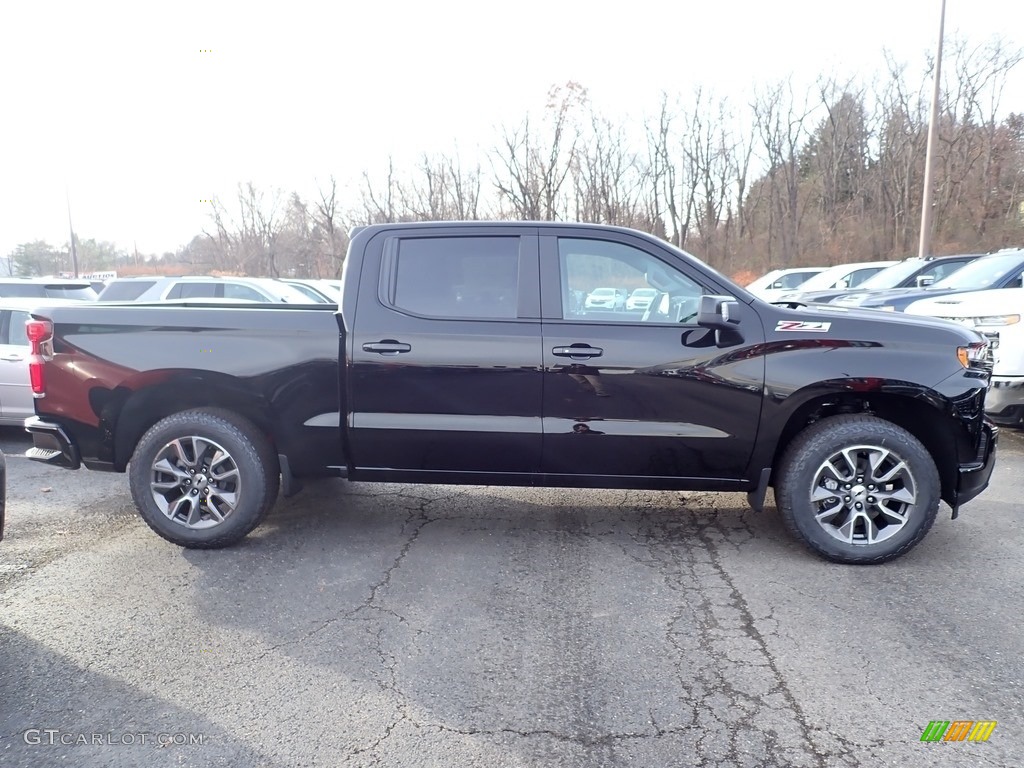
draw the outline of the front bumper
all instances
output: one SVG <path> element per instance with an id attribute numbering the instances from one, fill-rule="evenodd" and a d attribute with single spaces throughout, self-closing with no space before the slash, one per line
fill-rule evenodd
<path id="1" fill-rule="evenodd" d="M 33 437 L 33 447 L 26 451 L 26 455 L 29 459 L 43 463 L 68 469 L 78 469 L 82 466 L 79 450 L 72 442 L 65 431 L 60 425 L 44 421 L 36 417 L 27 420 L 26 429 Z"/>
<path id="2" fill-rule="evenodd" d="M 960 506 L 975 498 L 987 488 L 995 465 L 999 428 L 985 420 L 982 426 L 977 452 L 974 460 L 958 467 L 957 487 L 955 500 L 952 506 L 954 520 L 957 516 Z"/>
<path id="3" fill-rule="evenodd" d="M 985 401 L 985 412 L 994 416 L 1000 416 L 1012 409 L 1024 406 L 1024 377 L 1016 376 L 993 376 Z"/>

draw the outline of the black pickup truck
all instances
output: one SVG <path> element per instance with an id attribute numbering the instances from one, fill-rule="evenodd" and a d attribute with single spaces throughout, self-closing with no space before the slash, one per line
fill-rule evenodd
<path id="1" fill-rule="evenodd" d="M 760 510 L 770 486 L 788 528 L 818 554 L 837 562 L 878 563 L 904 554 L 927 534 L 943 499 L 956 511 L 987 487 L 994 463 L 998 431 L 982 415 L 991 369 L 983 336 L 944 321 L 844 308 L 774 306 L 761 302 L 700 261 L 660 240 L 628 229 L 574 224 L 469 222 L 379 225 L 353 230 L 340 306 L 39 305 L 27 324 L 37 416 L 27 424 L 34 441 L 29 457 L 61 467 L 127 472 L 139 513 L 158 534 L 182 546 L 212 548 L 237 542 L 256 526 L 281 492 L 294 494 L 303 478 L 333 474 L 359 481 L 745 491 L 750 505 Z M 598 309 L 589 294 L 620 296 L 642 288 L 651 299 L 641 311 L 614 301 Z"/>

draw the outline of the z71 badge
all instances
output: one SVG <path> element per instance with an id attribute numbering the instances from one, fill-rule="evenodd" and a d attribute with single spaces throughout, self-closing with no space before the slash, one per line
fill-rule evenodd
<path id="1" fill-rule="evenodd" d="M 789 332 L 828 332 L 831 326 L 831 322 L 787 321 L 783 320 L 778 322 L 775 328 L 776 332 L 784 331 Z"/>

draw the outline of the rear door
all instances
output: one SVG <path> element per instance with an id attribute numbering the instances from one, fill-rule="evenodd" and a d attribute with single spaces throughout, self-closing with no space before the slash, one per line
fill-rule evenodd
<path id="1" fill-rule="evenodd" d="M 721 295 L 723 290 L 668 250 L 626 233 L 581 234 L 581 230 L 543 230 L 541 240 L 544 377 L 544 411 L 543 482 L 603 485 L 613 475 L 622 486 L 670 486 L 679 478 L 742 478 L 753 449 L 760 412 L 764 380 L 763 331 L 759 318 L 747 304 L 738 304 L 741 322 L 735 335 L 727 337 L 694 325 L 701 295 Z M 652 287 L 659 292 L 647 310 L 593 311 L 571 300 L 574 295 L 609 283 L 630 290 Z"/>
<path id="2" fill-rule="evenodd" d="M 349 328 L 349 433 L 351 457 L 357 469 L 393 478 L 428 479 L 440 473 L 456 473 L 485 481 L 488 474 L 520 474 L 524 480 L 539 470 L 541 443 L 541 364 L 538 263 L 536 227 L 431 227 L 388 230 L 370 240 L 364 252 L 355 314 L 345 318 Z"/>
<path id="3" fill-rule="evenodd" d="M 16 423 L 34 415 L 34 399 L 32 395 L 28 370 L 29 342 L 25 333 L 25 323 L 29 318 L 29 313 L 21 311 L 3 310 L 0 314 L 0 418 L 6 423 Z"/>

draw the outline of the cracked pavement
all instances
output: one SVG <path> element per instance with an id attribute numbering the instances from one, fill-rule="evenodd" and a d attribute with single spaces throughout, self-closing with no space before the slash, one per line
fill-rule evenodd
<path id="1" fill-rule="evenodd" d="M 11 767 L 60 765 L 335 766 L 1016 766 L 1024 752 L 1020 615 L 1024 614 L 1018 509 L 1024 486 L 1022 434 L 1004 430 L 994 485 L 952 522 L 945 507 L 926 540 L 902 560 L 880 567 L 844 567 L 820 561 L 787 536 L 775 511 L 748 512 L 741 495 L 363 484 L 326 480 L 287 500 L 240 546 L 212 552 L 182 550 L 159 539 L 134 515 L 125 476 L 56 470 L 17 457 L 29 444 L 16 431 L 3 431 L 0 444 L 8 456 L 8 525 L 0 556 L 0 762 Z M 64 734 L 202 734 L 202 744 L 25 744 L 30 729 L 58 729 Z M 921 744 L 921 730 L 934 719 L 998 720 L 988 743 Z"/>

